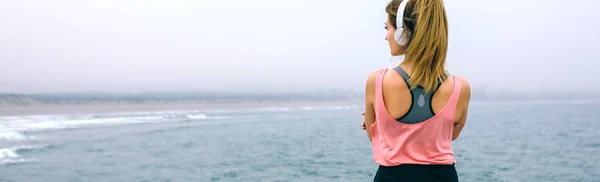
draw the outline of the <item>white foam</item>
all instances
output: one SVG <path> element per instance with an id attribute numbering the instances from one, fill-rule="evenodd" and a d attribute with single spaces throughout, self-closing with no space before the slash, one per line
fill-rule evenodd
<path id="1" fill-rule="evenodd" d="M 150 111 L 130 112 L 120 112 L 108 114 L 107 116 L 117 117 L 122 116 L 144 116 L 153 115 L 151 116 L 161 115 L 165 116 L 172 115 L 181 115 L 185 114 L 199 112 L 196 110 L 173 110 L 169 111 Z"/>
<path id="2" fill-rule="evenodd" d="M 11 158 L 15 158 L 20 157 L 16 152 L 10 149 L 0 149 L 0 160 L 2 159 Z"/>
<path id="3" fill-rule="evenodd" d="M 100 118 L 91 118 L 88 116 L 73 119 L 69 119 L 66 117 L 28 116 L 24 116 L 22 117 L 5 117 L 3 121 L 0 121 L 0 140 L 7 140 L 11 141 L 20 140 L 29 140 L 36 139 L 35 137 L 23 135 L 22 132 L 27 131 L 39 131 L 63 129 L 77 128 L 85 126 L 98 125 L 108 125 L 131 124 L 153 122 L 160 121 L 164 116 L 150 116 L 128 117 Z"/>
<path id="4" fill-rule="evenodd" d="M 209 117 L 205 114 L 189 114 L 185 116 L 188 118 L 191 119 L 208 119 Z"/>
<path id="5" fill-rule="evenodd" d="M 21 146 L 6 148 L 1 148 L 0 151 L 0 164 L 13 164 L 17 163 L 32 162 L 37 160 L 35 159 L 26 159 L 21 157 L 18 153 L 19 151 L 27 149 L 35 149 L 42 148 L 39 146 L 28 145 L 25 145 Z"/>
<path id="6" fill-rule="evenodd" d="M 0 123 L 0 140 L 7 140 L 11 141 L 20 140 L 27 140 L 36 139 L 35 137 L 23 135 L 22 132 L 27 131 L 38 131 L 51 130 L 75 128 L 98 125 L 114 125 L 133 124 L 157 122 L 167 121 L 163 115 L 133 116 L 108 117 L 106 118 L 94 118 L 88 115 L 84 116 L 75 117 L 55 116 L 32 116 L 10 117 L 3 117 Z"/>
<path id="7" fill-rule="evenodd" d="M 227 119 L 230 117 L 222 116 L 211 116 L 204 114 L 189 114 L 185 116 L 187 117 L 186 118 L 194 120 L 200 120 L 217 119 Z"/>
<path id="8" fill-rule="evenodd" d="M 40 115 L 18 116 L 8 116 L 0 117 L 0 140 L 28 140 L 35 139 L 35 137 L 24 135 L 23 132 L 30 131 L 36 131 L 66 129 L 95 126 L 102 125 L 120 125 L 165 122 L 177 121 L 177 118 L 185 118 L 193 120 L 208 120 L 213 119 L 218 120 L 231 118 L 224 113 L 255 112 L 259 113 L 266 112 L 287 112 L 295 110 L 300 111 L 327 110 L 341 110 L 354 109 L 359 108 L 355 105 L 342 105 L 340 106 L 308 106 L 295 108 L 289 107 L 269 107 L 212 109 L 201 111 L 197 110 L 163 111 L 122 112 L 103 114 L 62 115 Z M 219 113 L 219 116 L 213 114 Z"/>
<path id="9" fill-rule="evenodd" d="M 17 147 L 5 148 L 0 149 L 0 165 L 9 164 L 15 164 L 20 163 L 33 162 L 37 160 L 35 159 L 29 159 L 23 158 L 18 154 L 19 150 L 41 148 L 38 146 L 21 146 Z"/>
<path id="10" fill-rule="evenodd" d="M 31 162 L 34 162 L 38 160 L 34 159 L 26 159 L 22 158 L 20 159 L 0 159 L 0 165 L 15 164 Z"/>
<path id="11" fill-rule="evenodd" d="M 24 135 L 18 132 L 14 131 L 0 131 L 0 140 L 25 140 L 36 139 L 35 137 L 27 136 Z"/>
<path id="12" fill-rule="evenodd" d="M 20 126 L 26 127 L 21 129 L 22 130 L 38 130 L 57 129 L 61 129 L 70 128 L 69 126 L 65 126 L 64 124 L 54 121 L 49 121 L 45 122 L 40 122 L 24 123 Z"/>
<path id="13" fill-rule="evenodd" d="M 311 107 L 301 107 L 302 110 L 308 110 L 306 111 L 314 110 L 317 108 Z"/>

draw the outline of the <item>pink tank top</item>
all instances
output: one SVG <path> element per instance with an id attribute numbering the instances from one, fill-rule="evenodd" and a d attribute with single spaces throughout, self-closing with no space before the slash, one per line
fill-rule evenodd
<path id="1" fill-rule="evenodd" d="M 388 69 L 383 69 L 378 75 L 376 81 L 375 122 L 371 126 L 373 155 L 376 163 L 383 166 L 395 166 L 403 164 L 452 164 L 456 163 L 451 146 L 454 126 L 454 122 L 456 108 L 461 89 L 461 81 L 454 76 L 454 88 L 450 97 L 445 106 L 435 115 L 431 118 L 422 122 L 414 124 L 407 124 L 399 122 L 389 114 L 384 104 L 382 88 L 383 77 Z"/>

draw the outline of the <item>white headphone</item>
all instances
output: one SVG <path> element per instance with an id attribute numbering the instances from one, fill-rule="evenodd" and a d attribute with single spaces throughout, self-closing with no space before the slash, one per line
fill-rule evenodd
<path id="1" fill-rule="evenodd" d="M 397 28 L 395 32 L 394 33 L 394 37 L 397 43 L 402 46 L 406 46 L 407 42 L 408 44 L 408 39 L 405 34 L 404 31 L 403 23 L 404 11 L 409 0 L 402 0 L 401 4 L 399 5 L 396 17 L 396 24 Z"/>

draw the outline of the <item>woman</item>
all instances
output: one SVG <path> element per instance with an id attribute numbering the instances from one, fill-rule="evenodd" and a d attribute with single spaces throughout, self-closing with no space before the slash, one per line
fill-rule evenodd
<path id="1" fill-rule="evenodd" d="M 454 167 L 455 160 L 451 144 L 459 135 L 465 124 L 470 100 L 470 86 L 466 80 L 455 75 L 449 75 L 445 70 L 445 62 L 448 44 L 448 38 L 447 19 L 442 0 L 394 0 L 387 5 L 386 38 L 393 56 L 405 55 L 400 65 L 390 70 L 384 69 L 373 72 L 368 78 L 366 85 L 366 99 L 364 117 L 364 127 L 372 144 L 374 160 L 379 166 L 373 181 L 414 181 L 419 182 L 434 181 L 441 182 L 446 181 L 451 182 L 458 181 L 457 173 Z"/>

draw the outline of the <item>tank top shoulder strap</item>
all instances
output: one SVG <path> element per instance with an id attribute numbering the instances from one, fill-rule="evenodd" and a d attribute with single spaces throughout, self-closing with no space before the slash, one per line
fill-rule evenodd
<path id="1" fill-rule="evenodd" d="M 383 95 L 382 88 L 383 78 L 388 70 L 389 69 L 386 68 L 379 70 L 379 72 L 376 79 L 376 88 L 375 93 L 376 91 L 375 98 L 376 105 L 383 104 Z"/>
<path id="2" fill-rule="evenodd" d="M 454 118 L 456 112 L 458 100 L 460 96 L 461 92 L 462 85 L 461 78 L 455 75 L 452 75 L 452 76 L 454 80 L 454 87 L 451 95 L 447 103 L 445 112 L 447 113 L 445 114 L 449 114 L 450 118 Z"/>

